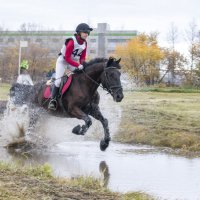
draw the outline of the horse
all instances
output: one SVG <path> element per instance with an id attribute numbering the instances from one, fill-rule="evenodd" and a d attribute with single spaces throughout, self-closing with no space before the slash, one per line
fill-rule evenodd
<path id="1" fill-rule="evenodd" d="M 83 63 L 84 69 L 72 75 L 73 79 L 71 84 L 67 91 L 58 99 L 58 106 L 56 111 L 48 111 L 52 114 L 58 116 L 76 118 L 82 120 L 84 120 L 85 124 L 81 126 L 79 125 L 75 126 L 72 130 L 73 133 L 79 135 L 84 135 L 92 124 L 91 116 L 100 121 L 104 129 L 104 138 L 100 142 L 100 148 L 103 152 L 108 146 L 111 139 L 108 125 L 108 121 L 102 114 L 99 107 L 100 97 L 99 93 L 97 91 L 98 87 L 102 87 L 104 89 L 112 96 L 114 101 L 121 102 L 124 96 L 120 78 L 121 73 L 120 72 L 121 67 L 119 63 L 120 63 L 121 59 L 116 60 L 115 58 L 111 57 L 109 59 L 101 58 L 97 58 L 90 61 L 86 63 L 86 62 Z M 32 88 L 30 93 L 31 99 L 30 101 L 38 106 L 42 107 L 47 110 L 48 110 L 48 104 L 50 100 L 45 98 L 44 95 L 47 85 L 43 83 L 36 83 Z M 12 92 L 14 90 L 15 86 L 14 85 L 11 89 Z"/>

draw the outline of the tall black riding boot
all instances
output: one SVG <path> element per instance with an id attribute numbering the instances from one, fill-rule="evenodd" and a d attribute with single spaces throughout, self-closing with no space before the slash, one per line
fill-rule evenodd
<path id="1" fill-rule="evenodd" d="M 54 85 L 53 87 L 51 99 L 48 106 L 48 109 L 53 110 L 55 111 L 57 108 L 57 102 L 56 98 L 58 94 L 59 90 L 59 87 L 57 87 Z"/>

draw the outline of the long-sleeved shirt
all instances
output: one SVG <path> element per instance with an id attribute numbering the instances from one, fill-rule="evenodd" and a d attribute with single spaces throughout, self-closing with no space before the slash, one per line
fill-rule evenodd
<path id="1" fill-rule="evenodd" d="M 80 63 L 81 65 L 83 62 L 83 60 L 84 62 L 86 58 L 87 44 L 86 42 L 86 48 L 85 48 L 80 56 L 80 58 L 79 63 L 71 59 L 71 56 L 74 49 L 74 42 L 73 40 L 69 40 L 67 44 L 66 43 L 66 47 L 65 58 L 66 62 L 75 67 L 78 67 Z M 81 45 L 85 42 L 85 41 L 81 39 L 79 35 L 76 35 L 77 42 Z"/>

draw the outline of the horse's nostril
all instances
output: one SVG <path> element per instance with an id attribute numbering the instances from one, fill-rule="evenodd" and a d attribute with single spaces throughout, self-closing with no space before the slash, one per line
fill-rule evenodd
<path id="1" fill-rule="evenodd" d="M 116 97 L 117 100 L 122 100 L 124 96 L 122 95 L 124 94 L 117 94 Z"/>

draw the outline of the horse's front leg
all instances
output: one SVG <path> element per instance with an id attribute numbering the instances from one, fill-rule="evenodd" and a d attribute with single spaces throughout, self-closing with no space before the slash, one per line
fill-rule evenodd
<path id="1" fill-rule="evenodd" d="M 86 114 L 78 107 L 73 107 L 73 109 L 69 109 L 68 111 L 70 115 L 79 119 L 81 119 L 85 121 L 85 125 L 81 125 L 83 126 L 77 125 L 77 126 L 73 128 L 72 132 L 75 134 L 79 135 L 83 135 L 87 132 L 88 128 L 92 125 L 92 121 L 90 117 Z"/>
<path id="2" fill-rule="evenodd" d="M 100 144 L 100 148 L 103 152 L 109 145 L 109 143 L 111 139 L 108 125 L 108 120 L 105 118 L 103 116 L 98 105 L 93 103 L 91 105 L 91 109 L 89 113 L 92 116 L 96 119 L 100 121 L 102 123 L 104 130 L 104 137 L 101 141 Z"/>

